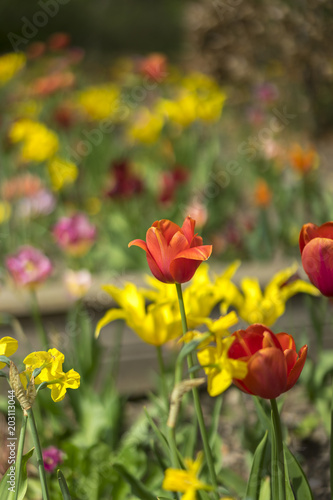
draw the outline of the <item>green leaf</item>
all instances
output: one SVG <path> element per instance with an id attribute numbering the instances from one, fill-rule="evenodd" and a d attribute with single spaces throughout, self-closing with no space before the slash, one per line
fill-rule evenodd
<path id="1" fill-rule="evenodd" d="M 168 456 L 170 451 L 169 452 L 169 447 L 168 442 L 166 437 L 159 429 L 149 414 L 146 408 L 144 408 L 144 411 L 147 418 L 151 427 L 159 441 L 166 455 Z"/>
<path id="2" fill-rule="evenodd" d="M 268 432 L 267 430 L 261 442 L 258 445 L 253 458 L 252 466 L 246 492 L 245 498 L 248 500 L 259 500 L 260 496 L 261 485 L 264 469 L 266 449 L 268 441 Z"/>
<path id="3" fill-rule="evenodd" d="M 57 470 L 57 476 L 59 483 L 60 489 L 62 494 L 63 500 L 71 500 L 71 498 L 69 490 L 64 476 L 61 470 Z"/>
<path id="4" fill-rule="evenodd" d="M 157 500 L 173 500 L 173 498 L 167 497 L 163 497 L 159 496 L 158 495 Z"/>
<path id="5" fill-rule="evenodd" d="M 218 476 L 219 479 L 222 484 L 234 493 L 235 493 L 242 498 L 244 498 L 244 494 L 246 490 L 246 482 L 239 475 L 229 468 L 222 468 Z"/>
<path id="6" fill-rule="evenodd" d="M 295 457 L 291 452 L 285 444 L 284 449 L 286 461 L 286 465 L 288 470 L 289 476 L 292 486 L 292 487 L 297 499 L 304 500 L 313 500 L 313 495 L 310 487 L 306 477 L 299 463 Z"/>
<path id="7" fill-rule="evenodd" d="M 156 500 L 156 496 L 152 495 L 148 489 L 144 485 L 144 484 L 127 471 L 123 465 L 117 463 L 113 465 L 114 470 L 130 485 L 133 494 L 137 496 L 142 500 Z"/>
<path id="8" fill-rule="evenodd" d="M 211 336 L 211 332 L 209 332 L 205 335 L 204 335 L 198 339 L 193 340 L 185 344 L 179 353 L 177 359 L 176 363 L 182 363 L 185 358 L 192 352 L 205 340 Z"/>
<path id="9" fill-rule="evenodd" d="M 19 489 L 18 494 L 18 500 L 24 500 L 26 495 L 27 487 L 27 475 L 26 466 L 27 462 L 31 457 L 35 449 L 33 448 L 22 457 L 21 476 Z M 15 496 L 15 491 L 16 485 L 14 480 L 14 486 L 14 491 L 11 491 L 7 488 L 11 488 L 11 484 L 6 482 L 10 480 L 9 474 L 10 468 L 9 468 L 3 477 L 0 483 L 0 496 L 1 500 L 14 500 Z M 16 463 L 11 465 L 13 468 L 15 475 L 15 469 Z"/>

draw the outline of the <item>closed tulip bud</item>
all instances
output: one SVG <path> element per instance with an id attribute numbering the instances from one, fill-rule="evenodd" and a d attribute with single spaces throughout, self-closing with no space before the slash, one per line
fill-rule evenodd
<path id="1" fill-rule="evenodd" d="M 267 399 L 273 399 L 292 388 L 298 379 L 304 366 L 307 354 L 307 345 L 303 346 L 298 353 L 292 336 L 286 333 L 281 333 L 275 334 L 263 324 L 255 324 L 250 326 L 245 330 L 239 330 L 233 333 L 234 340 L 228 352 L 228 357 L 232 359 L 240 359 L 247 363 L 247 374 L 245 378 L 241 380 L 233 380 L 236 386 L 240 388 L 243 392 L 261 397 Z"/>

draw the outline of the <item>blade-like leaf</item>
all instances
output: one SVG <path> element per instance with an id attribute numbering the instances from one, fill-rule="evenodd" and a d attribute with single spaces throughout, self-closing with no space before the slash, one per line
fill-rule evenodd
<path id="1" fill-rule="evenodd" d="M 284 449 L 285 455 L 288 472 L 292 487 L 297 499 L 306 500 L 313 500 L 313 495 L 311 489 L 304 472 L 301 467 L 299 463 L 295 457 L 291 452 L 285 444 Z"/>
<path id="2" fill-rule="evenodd" d="M 129 473 L 123 465 L 117 463 L 112 465 L 114 469 L 130 486 L 134 495 L 138 497 L 142 500 L 156 500 L 156 496 L 150 493 L 150 491 L 145 487 L 143 483 L 136 478 L 130 473 Z"/>
<path id="3" fill-rule="evenodd" d="M 252 466 L 248 483 L 245 498 L 248 500 L 259 500 L 260 496 L 261 483 L 263 475 L 265 460 L 266 449 L 268 441 L 268 433 L 267 430 L 261 442 L 258 445 L 254 455 L 253 460 Z"/>
<path id="4" fill-rule="evenodd" d="M 7 356 L 1 355 L 0 358 L 0 362 L 7 364 L 9 367 L 10 363 L 10 359 Z"/>
<path id="5" fill-rule="evenodd" d="M 59 483 L 60 489 L 62 494 L 63 500 L 71 500 L 71 498 L 69 490 L 64 476 L 61 470 L 57 470 L 57 476 Z"/>

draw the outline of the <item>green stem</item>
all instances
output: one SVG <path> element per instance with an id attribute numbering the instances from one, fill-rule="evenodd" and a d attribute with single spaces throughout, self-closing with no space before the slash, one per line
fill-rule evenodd
<path id="1" fill-rule="evenodd" d="M 32 304 L 32 314 L 38 333 L 39 331 L 40 341 L 41 341 L 43 350 L 48 350 L 49 346 L 49 342 L 48 339 L 47 334 L 44 327 L 40 313 L 37 297 L 35 290 L 31 290 Z"/>
<path id="2" fill-rule="evenodd" d="M 286 487 L 285 466 L 282 431 L 281 423 L 277 404 L 275 399 L 271 399 L 272 417 L 273 427 L 274 431 L 272 434 L 272 468 L 271 472 L 272 476 L 273 494 L 273 500 L 286 500 Z"/>
<path id="3" fill-rule="evenodd" d="M 36 450 L 38 469 L 40 478 L 42 493 L 42 500 L 49 500 L 48 488 L 47 487 L 46 477 L 43 459 L 42 452 L 41 448 L 38 434 L 36 424 L 33 413 L 31 408 L 27 410 L 27 414 L 29 419 L 31 433 L 33 438 L 34 445 Z"/>
<path id="4" fill-rule="evenodd" d="M 16 479 L 15 500 L 19 499 L 18 498 L 19 492 L 19 488 L 21 476 L 21 472 L 22 462 L 23 453 L 25 438 L 27 423 L 27 419 L 28 419 L 27 415 L 23 415 L 22 425 L 21 427 L 18 447 L 18 451 L 16 465 Z"/>
<path id="5" fill-rule="evenodd" d="M 195 410 L 197 417 L 204 448 L 204 451 L 209 472 L 210 478 L 212 485 L 216 490 L 217 487 L 217 479 L 215 471 L 213 458 L 209 443 L 206 427 L 204 421 L 203 414 L 200 402 L 198 390 L 195 386 L 192 390 L 193 397 Z M 178 298 L 181 317 L 183 334 L 184 336 L 188 330 L 185 310 L 181 284 L 177 283 L 176 282 L 176 286 Z M 187 357 L 187 362 L 189 370 L 193 367 L 194 364 L 192 354 L 191 352 Z M 192 372 L 190 372 L 190 378 L 194 379 L 196 375 Z M 216 496 L 218 499 L 218 495 L 216 492 Z"/>
<path id="6" fill-rule="evenodd" d="M 162 352 L 161 346 L 156 346 L 157 355 L 160 373 L 162 388 L 162 393 L 166 409 L 166 411 L 168 411 L 169 405 L 169 396 L 166 382 L 165 373 L 165 367 Z"/>

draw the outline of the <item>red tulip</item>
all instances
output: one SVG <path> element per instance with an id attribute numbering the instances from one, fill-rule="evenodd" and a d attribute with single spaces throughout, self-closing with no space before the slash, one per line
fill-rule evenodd
<path id="1" fill-rule="evenodd" d="M 202 238 L 194 234 L 195 222 L 190 216 L 186 218 L 181 228 L 176 224 L 169 220 L 163 219 L 159 221 L 155 221 L 152 226 L 148 229 L 146 236 L 146 242 L 142 240 L 138 239 L 131 241 L 128 246 L 136 245 L 145 250 L 149 267 L 153 275 L 159 280 L 165 283 L 183 283 L 189 281 L 193 276 L 200 263 L 207 260 L 211 254 L 212 250 L 212 245 L 202 245 Z"/>
<path id="2" fill-rule="evenodd" d="M 269 399 L 275 398 L 292 388 L 298 379 L 303 368 L 307 354 L 307 345 L 303 346 L 297 354 L 293 336 L 286 333 L 281 333 L 275 334 L 263 324 L 255 324 L 250 326 L 245 330 L 239 330 L 232 334 L 236 338 L 228 352 L 228 357 L 232 359 L 240 359 L 247 362 L 248 373 L 243 380 L 234 380 L 233 382 L 244 392 L 264 398 Z"/>
<path id="3" fill-rule="evenodd" d="M 324 296 L 333 297 L 333 222 L 328 222 L 319 227 L 311 223 L 306 224 L 302 227 L 299 238 L 299 243 L 303 267 L 310 280 L 320 291 Z"/>

